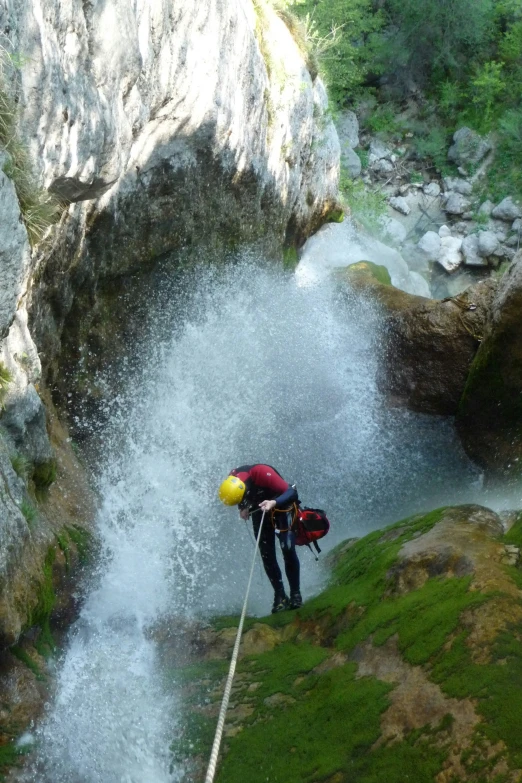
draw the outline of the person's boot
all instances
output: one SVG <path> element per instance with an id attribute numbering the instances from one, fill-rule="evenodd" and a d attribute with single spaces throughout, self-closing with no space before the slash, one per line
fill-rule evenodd
<path id="1" fill-rule="evenodd" d="M 289 607 L 289 600 L 285 594 L 286 593 L 280 593 L 276 592 L 274 596 L 274 600 L 272 609 L 272 613 L 276 613 L 287 610 Z"/>
<path id="2" fill-rule="evenodd" d="M 303 603 L 301 593 L 298 591 L 292 591 L 290 595 L 290 609 L 297 609 L 301 607 Z"/>

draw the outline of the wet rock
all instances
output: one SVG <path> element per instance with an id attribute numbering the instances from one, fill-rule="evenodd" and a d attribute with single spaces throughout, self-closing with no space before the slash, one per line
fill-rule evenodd
<path id="1" fill-rule="evenodd" d="M 483 257 L 487 257 L 493 254 L 498 248 L 499 244 L 497 235 L 491 231 L 480 231 L 478 235 L 478 254 Z"/>
<path id="2" fill-rule="evenodd" d="M 469 454 L 491 475 L 504 475 L 519 476 L 522 462 L 522 432 L 520 426 L 522 419 L 522 331 L 520 327 L 520 314 L 522 310 L 522 253 L 519 252 L 500 282 L 491 306 L 491 313 L 485 328 L 484 338 L 471 367 L 458 412 L 457 421 L 463 442 Z"/>
<path id="3" fill-rule="evenodd" d="M 411 209 L 408 203 L 404 197 L 399 196 L 397 197 L 393 197 L 389 199 L 389 203 L 391 207 L 402 214 L 406 216 L 410 214 Z"/>
<path id="4" fill-rule="evenodd" d="M 508 222 L 512 222 L 518 218 L 522 217 L 522 210 L 519 204 L 513 201 L 512 197 L 507 197 L 496 206 L 492 211 L 492 215 L 494 218 Z"/>
<path id="5" fill-rule="evenodd" d="M 441 248 L 441 240 L 440 235 L 433 231 L 427 231 L 420 240 L 417 245 L 418 249 L 431 261 L 437 261 Z"/>
<path id="6" fill-rule="evenodd" d="M 462 295 L 460 302 L 434 300 L 408 294 L 389 285 L 383 285 L 373 274 L 360 272 L 355 279 L 353 266 L 346 270 L 347 276 L 356 289 L 380 303 L 384 334 L 378 380 L 379 388 L 392 404 L 422 412 L 453 415 L 457 409 L 471 365 L 479 344 L 473 335 L 482 333 L 495 283 L 489 280 L 477 285 Z"/>
<path id="7" fill-rule="evenodd" d="M 385 217 L 381 219 L 380 223 L 384 240 L 388 241 L 395 246 L 401 246 L 407 237 L 408 231 L 406 227 L 398 220 L 392 217 Z"/>
<path id="8" fill-rule="evenodd" d="M 491 143 L 473 130 L 466 127 L 458 129 L 453 138 L 453 143 L 448 152 L 448 159 L 465 169 L 471 164 L 476 164 L 480 162 L 491 149 Z"/>

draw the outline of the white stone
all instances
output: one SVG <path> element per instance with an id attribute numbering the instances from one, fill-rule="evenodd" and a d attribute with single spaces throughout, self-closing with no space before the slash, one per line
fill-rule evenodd
<path id="1" fill-rule="evenodd" d="M 471 195 L 472 191 L 472 184 L 468 181 L 464 179 L 460 178 L 452 177 L 445 177 L 443 180 L 445 189 L 448 191 L 453 191 L 465 196 Z"/>
<path id="2" fill-rule="evenodd" d="M 439 236 L 442 238 L 451 236 L 451 229 L 446 225 L 442 225 L 439 229 Z"/>
<path id="3" fill-rule="evenodd" d="M 437 261 L 440 253 L 441 241 L 440 235 L 433 231 L 427 231 L 419 241 L 417 245 L 418 249 L 431 261 Z"/>
<path id="4" fill-rule="evenodd" d="M 459 193 L 451 191 L 445 203 L 444 209 L 448 214 L 457 215 L 463 215 L 469 210 L 470 206 L 469 200 Z"/>
<path id="5" fill-rule="evenodd" d="M 399 196 L 390 198 L 389 203 L 391 207 L 402 214 L 406 216 L 410 214 L 411 209 L 408 203 L 404 197 Z"/>
<path id="6" fill-rule="evenodd" d="M 449 273 L 454 272 L 462 264 L 463 258 L 461 251 L 462 243 L 462 239 L 450 236 L 443 236 L 441 239 L 441 246 L 437 262 Z"/>
<path id="7" fill-rule="evenodd" d="M 497 235 L 491 231 L 480 231 L 478 235 L 478 252 L 480 256 L 487 257 L 493 254 L 498 249 L 499 243 Z"/>
<path id="8" fill-rule="evenodd" d="M 511 197 L 507 197 L 496 206 L 492 211 L 492 217 L 508 222 L 511 222 L 518 218 L 522 217 L 522 211 L 520 205 L 514 202 Z"/>
<path id="9" fill-rule="evenodd" d="M 464 239 L 462 243 L 462 248 L 461 248 L 465 264 L 469 266 L 487 266 L 487 260 L 479 254 L 479 241 L 476 234 L 471 234 Z"/>
<path id="10" fill-rule="evenodd" d="M 431 182 L 423 186 L 423 191 L 426 196 L 432 198 L 440 197 L 441 189 L 437 182 Z"/>

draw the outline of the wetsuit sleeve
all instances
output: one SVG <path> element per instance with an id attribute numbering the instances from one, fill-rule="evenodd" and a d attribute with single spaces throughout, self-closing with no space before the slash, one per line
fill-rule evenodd
<path id="1" fill-rule="evenodd" d="M 293 486 L 289 486 L 285 492 L 279 496 L 275 498 L 276 503 L 276 507 L 284 507 L 298 501 L 298 495 L 297 491 Z"/>

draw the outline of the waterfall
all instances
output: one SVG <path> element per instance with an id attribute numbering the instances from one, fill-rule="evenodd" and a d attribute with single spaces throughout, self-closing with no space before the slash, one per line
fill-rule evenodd
<path id="1" fill-rule="evenodd" d="M 266 462 L 275 466 L 288 481 L 296 482 L 303 503 L 326 509 L 334 526 L 324 548 L 431 505 L 459 499 L 477 477 L 458 445 L 451 422 L 387 410 L 376 389 L 376 351 L 379 339 L 379 318 L 371 303 L 341 292 L 329 278 L 307 286 L 298 276 L 245 258 L 235 263 L 180 274 L 164 281 L 164 297 L 157 327 L 139 349 L 134 371 L 120 377 L 119 392 L 111 404 L 111 421 L 103 433 L 98 480 L 101 502 L 97 521 L 102 551 L 80 618 L 71 630 L 68 646 L 57 666 L 56 694 L 37 732 L 37 757 L 24 779 L 40 783 L 168 783 L 182 779 L 182 769 L 170 767 L 169 742 L 179 716 L 175 695 L 165 685 L 151 629 L 167 616 L 190 618 L 240 610 L 253 548 L 248 525 L 240 521 L 236 509 L 224 508 L 217 499 L 217 488 L 230 469 L 244 463 Z M 304 599 L 317 589 L 325 576 L 306 549 L 301 554 Z M 272 596 L 267 579 L 258 569 L 249 610 L 262 615 L 270 610 Z"/>

